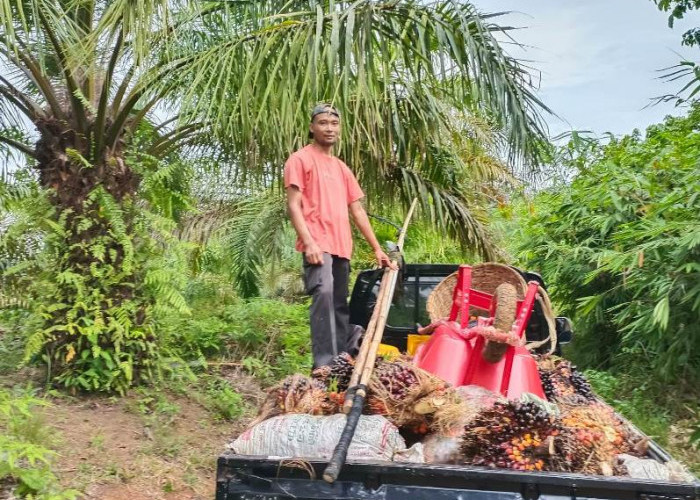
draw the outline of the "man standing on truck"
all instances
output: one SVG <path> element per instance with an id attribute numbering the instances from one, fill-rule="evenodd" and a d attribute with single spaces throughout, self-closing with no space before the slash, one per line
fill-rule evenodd
<path id="1" fill-rule="evenodd" d="M 335 355 L 348 349 L 349 327 L 348 287 L 352 241 L 349 215 L 373 249 L 378 263 L 382 267 L 391 265 L 390 259 L 382 249 L 373 231 L 361 201 L 364 195 L 354 175 L 347 165 L 333 154 L 333 146 L 338 142 L 341 128 L 340 114 L 336 108 L 328 104 L 319 104 L 312 110 L 308 137 L 314 139 L 312 143 L 293 153 L 286 162 L 284 172 L 284 183 L 287 194 L 289 215 L 297 234 L 296 249 L 303 254 L 304 283 L 307 293 L 313 297 L 310 312 L 310 325 L 314 368 L 327 365 Z"/>

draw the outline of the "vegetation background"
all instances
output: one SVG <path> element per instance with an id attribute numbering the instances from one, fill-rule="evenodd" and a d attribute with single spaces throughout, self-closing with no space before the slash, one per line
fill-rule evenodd
<path id="1" fill-rule="evenodd" d="M 474 262 L 496 259 L 542 273 L 559 311 L 573 318 L 577 335 L 565 353 L 583 368 L 599 394 L 698 473 L 700 469 L 700 105 L 694 104 L 700 77 L 695 63 L 683 60 L 667 77 L 683 85 L 669 97 L 685 108 L 685 115 L 621 137 L 593 137 L 579 132 L 552 142 L 542 119 L 550 111 L 538 98 L 529 69 L 506 54 L 496 39 L 510 30 L 465 2 L 281 0 L 210 3 L 156 0 L 0 0 L 0 430 L 0 494 L 42 498 L 211 498 L 215 456 L 251 416 L 266 387 L 290 373 L 310 370 L 307 299 L 302 293 L 299 263 L 279 181 L 285 155 L 304 144 L 309 109 L 318 101 L 331 101 L 343 111 L 343 136 L 338 152 L 360 178 L 380 241 L 391 241 L 408 204 L 417 195 L 421 206 L 404 248 L 407 262 Z M 676 19 L 699 7 L 699 2 L 658 0 L 658 7 Z M 373 254 L 357 236 L 354 271 L 373 266 Z M 684 44 L 698 45 L 697 29 L 683 35 Z"/>

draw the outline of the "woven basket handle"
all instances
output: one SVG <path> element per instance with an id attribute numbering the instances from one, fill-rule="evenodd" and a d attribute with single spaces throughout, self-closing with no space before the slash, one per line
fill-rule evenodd
<path id="1" fill-rule="evenodd" d="M 550 341 L 550 347 L 547 354 L 552 354 L 556 348 L 557 342 L 556 326 L 554 316 L 553 308 L 547 292 L 542 287 L 538 287 L 538 292 L 537 301 L 540 302 L 544 316 L 548 326 L 549 334 L 548 338 L 542 340 L 529 343 L 525 346 L 528 350 L 533 350 L 538 348 Z"/>

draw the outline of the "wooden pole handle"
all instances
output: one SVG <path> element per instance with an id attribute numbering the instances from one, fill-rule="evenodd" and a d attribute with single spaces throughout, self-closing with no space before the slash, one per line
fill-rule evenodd
<path id="1" fill-rule="evenodd" d="M 354 388 L 358 383 L 369 351 L 372 340 L 376 330 L 376 325 L 380 310 L 378 306 L 384 299 L 388 285 L 388 276 L 387 269 L 385 269 L 380 285 L 375 306 L 362 342 L 354 367 L 348 387 L 350 388 L 346 393 L 343 409 L 343 413 L 348 414 L 353 404 Z"/>
<path id="2" fill-rule="evenodd" d="M 364 356 L 360 363 L 356 362 L 353 374 L 360 373 L 359 382 L 351 385 L 348 392 L 352 392 L 350 409 L 343 432 L 323 476 L 325 481 L 332 483 L 336 480 L 345 462 L 347 451 L 351 442 L 364 405 L 367 384 L 371 376 L 373 370 L 378 348 L 381 341 L 395 287 L 398 269 L 389 269 L 384 271 L 380 293 L 371 319 L 376 318 L 376 322 L 368 324 L 368 332 L 372 325 L 371 340 L 366 333 L 360 355 L 364 352 Z M 418 200 L 415 198 L 412 203 L 399 236 L 397 245 L 400 252 L 405 238 L 405 233 Z M 392 267 L 396 267 L 398 263 L 395 259 Z M 364 343 L 369 344 L 365 352 Z M 357 387 L 357 391 L 352 391 Z"/>

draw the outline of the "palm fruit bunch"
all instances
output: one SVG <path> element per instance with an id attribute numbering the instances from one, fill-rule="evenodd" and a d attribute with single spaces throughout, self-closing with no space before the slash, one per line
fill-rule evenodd
<path id="1" fill-rule="evenodd" d="M 603 403 L 596 402 L 587 405 L 573 406 L 568 407 L 560 417 L 561 432 L 555 441 L 557 453 L 555 461 L 558 470 L 591 474 L 612 475 L 618 473 L 616 456 L 623 453 L 635 453 L 635 447 L 634 442 L 644 439 L 640 436 L 636 436 L 616 414 L 612 408 Z"/>
<path id="2" fill-rule="evenodd" d="M 369 396 L 367 399 L 366 412 L 372 414 L 377 414 L 387 416 L 391 413 L 391 408 L 395 406 L 397 402 L 401 402 L 406 400 L 409 393 L 418 384 L 418 380 L 414 372 L 414 367 L 408 364 L 387 361 L 382 358 L 377 358 L 375 364 L 369 384 Z"/>
<path id="3" fill-rule="evenodd" d="M 330 414 L 337 412 L 337 403 L 330 398 L 323 383 L 308 377 L 298 374 L 287 377 L 269 390 L 266 398 L 263 402 L 257 416 L 251 425 L 281 414 L 289 413 Z"/>
<path id="4" fill-rule="evenodd" d="M 375 363 L 375 367 L 372 376 L 371 385 L 381 385 L 389 391 L 393 399 L 401 400 L 406 398 L 409 392 L 418 385 L 418 379 L 412 366 L 406 363 L 390 362 L 386 361 L 382 358 L 378 358 Z"/>
<path id="5" fill-rule="evenodd" d="M 460 448 L 463 461 L 469 464 L 529 471 L 549 469 L 553 440 L 559 433 L 559 427 L 554 416 L 550 414 L 542 407 L 535 402 L 507 401 L 499 402 L 481 412 L 465 426 Z"/>
<path id="6" fill-rule="evenodd" d="M 333 392 L 341 393 L 347 390 L 355 365 L 355 361 L 351 355 L 346 352 L 342 352 L 333 358 L 328 365 L 323 366 L 316 369 L 312 372 L 312 378 L 322 383 L 325 387 Z"/>
<path id="7" fill-rule="evenodd" d="M 543 356 L 538 358 L 538 368 L 544 392 L 548 400 L 555 403 L 572 404 L 585 404 L 595 400 L 595 396 L 589 383 L 583 374 L 577 370 L 576 366 L 564 359 L 553 356 Z"/>
<path id="8" fill-rule="evenodd" d="M 398 427 L 417 429 L 423 433 L 428 432 L 430 415 L 421 411 L 416 411 L 416 404 L 421 400 L 435 396 L 446 390 L 446 385 L 444 381 L 406 361 L 401 359 L 393 361 L 377 358 L 368 387 L 368 396 L 365 411 L 371 414 L 381 414 Z"/>
<path id="9" fill-rule="evenodd" d="M 295 374 L 286 378 L 280 383 L 276 392 L 277 404 L 283 413 L 298 413 L 321 414 L 327 413 L 328 400 L 325 386 L 321 383 L 308 377 L 299 374 Z"/>

